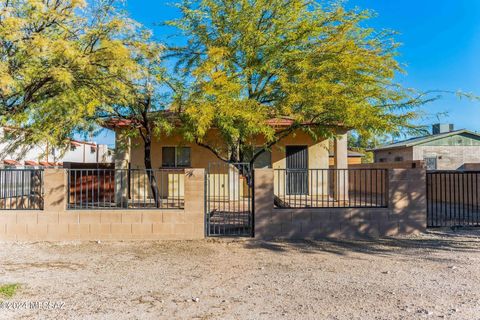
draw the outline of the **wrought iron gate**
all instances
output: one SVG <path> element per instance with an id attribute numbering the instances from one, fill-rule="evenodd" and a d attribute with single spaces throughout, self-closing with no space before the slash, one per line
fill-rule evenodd
<path id="1" fill-rule="evenodd" d="M 431 171 L 427 173 L 427 227 L 435 228 L 436 227 L 455 227 L 459 226 L 480 227 L 480 172 L 476 171 L 469 172 L 455 171 Z"/>
<path id="2" fill-rule="evenodd" d="M 205 206 L 206 232 L 207 236 L 253 236 L 254 229 L 253 198 L 253 173 L 249 163 L 210 163 L 206 171 L 205 188 Z"/>

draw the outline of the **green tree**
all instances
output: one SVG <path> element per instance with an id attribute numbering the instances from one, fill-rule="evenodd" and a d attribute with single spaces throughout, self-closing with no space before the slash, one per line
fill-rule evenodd
<path id="1" fill-rule="evenodd" d="M 149 180 L 153 198 L 158 207 L 159 203 L 159 192 L 155 174 L 152 168 L 151 152 L 153 139 L 163 133 L 170 133 L 174 128 L 173 110 L 169 113 L 164 112 L 172 106 L 172 88 L 175 88 L 175 82 L 171 81 L 163 65 L 162 55 L 163 47 L 150 39 L 150 33 L 145 31 L 140 41 L 132 42 L 129 47 L 132 59 L 136 63 L 135 71 L 124 75 L 120 80 L 124 84 L 126 89 L 119 92 L 115 87 L 107 89 L 106 94 L 109 98 L 108 102 L 97 107 L 94 117 L 95 123 L 106 127 L 110 126 L 114 127 L 123 123 L 121 134 L 125 137 L 140 137 L 143 143 L 144 157 L 144 165 L 147 170 L 146 174 Z M 123 146 L 117 146 L 118 150 Z"/>
<path id="2" fill-rule="evenodd" d="M 362 153 L 365 155 L 362 159 L 362 163 L 374 163 L 374 154 L 371 150 L 375 148 L 389 143 L 393 141 L 393 137 L 386 135 L 378 135 L 370 136 L 366 137 L 361 135 L 356 132 L 349 132 L 348 137 L 348 148 L 354 151 Z"/>
<path id="3" fill-rule="evenodd" d="M 203 0 L 199 1 L 184 1 L 180 6 L 182 17 L 168 23 L 181 30 L 188 40 L 185 46 L 171 46 L 171 57 L 177 58 L 177 70 L 189 79 L 188 93 L 178 105 L 184 117 L 186 137 L 211 150 L 223 161 L 251 161 L 289 134 L 298 130 L 306 130 L 314 139 L 335 136 L 337 128 L 354 129 L 364 136 L 379 133 L 397 134 L 405 130 L 416 130 L 410 122 L 418 116 L 414 108 L 431 100 L 426 95 L 404 88 L 394 80 L 396 74 L 403 71 L 395 58 L 398 45 L 393 38 L 394 33 L 363 27 L 362 23 L 373 15 L 370 11 L 346 10 L 340 2 L 301 0 Z M 246 151 L 252 149 L 251 140 L 260 134 L 266 139 L 262 149 L 249 159 L 245 159 Z M 292 123 L 277 130 L 266 122 L 270 119 L 288 119 Z M 215 127 L 227 145 L 218 145 L 218 139 L 209 139 L 206 133 Z"/>
<path id="4" fill-rule="evenodd" d="M 11 126 L 9 146 L 11 150 L 46 142 L 53 146 L 63 146 L 74 133 L 85 133 L 95 131 L 107 121 L 125 121 L 129 123 L 122 134 L 129 136 L 140 136 L 144 144 L 144 164 L 147 169 L 152 169 L 151 148 L 153 137 L 163 131 L 172 130 L 171 124 L 161 111 L 167 109 L 169 104 L 169 83 L 161 59 L 163 47 L 151 39 L 151 33 L 122 12 L 121 1 L 113 0 L 98 0 L 87 2 L 80 0 L 10 0 L 0 3 L 0 119 L 2 124 Z M 159 194 L 154 172 L 148 170 L 147 175 L 150 182 L 153 197 L 157 203 Z"/>
<path id="5" fill-rule="evenodd" d="M 75 130 L 89 130 L 93 125 L 92 118 L 98 106 L 110 101 L 105 94 L 113 91 L 122 92 L 128 89 L 122 79 L 128 74 L 136 71 L 137 66 L 130 53 L 129 46 L 131 40 L 137 33 L 137 25 L 122 14 L 115 0 L 99 0 L 89 1 L 89 6 L 84 0 L 8 0 L 0 2 L 0 125 L 8 125 L 16 129 L 12 134 L 15 138 L 9 142 L 10 149 L 15 149 L 21 146 L 48 143 L 52 146 L 64 145 Z"/>

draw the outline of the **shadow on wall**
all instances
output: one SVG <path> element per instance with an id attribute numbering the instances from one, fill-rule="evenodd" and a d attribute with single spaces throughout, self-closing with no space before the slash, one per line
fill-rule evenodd
<path id="1" fill-rule="evenodd" d="M 49 204 L 52 206 L 63 206 L 64 204 L 65 185 L 60 185 L 51 189 L 50 188 L 50 192 L 47 196 L 51 197 L 54 200 Z"/>

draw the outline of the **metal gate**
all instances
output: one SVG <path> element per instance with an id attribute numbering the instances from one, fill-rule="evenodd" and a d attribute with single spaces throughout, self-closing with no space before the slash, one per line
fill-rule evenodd
<path id="1" fill-rule="evenodd" d="M 427 227 L 435 228 L 436 227 L 454 227 L 458 226 L 475 227 L 480 227 L 480 189 L 479 185 L 480 181 L 480 171 L 465 172 L 459 171 L 431 171 L 427 173 Z"/>
<path id="2" fill-rule="evenodd" d="M 205 188 L 205 218 L 206 232 L 207 236 L 245 236 L 249 237 L 253 236 L 254 229 L 253 198 L 253 176 L 250 164 L 246 163 L 210 163 L 206 171 Z"/>

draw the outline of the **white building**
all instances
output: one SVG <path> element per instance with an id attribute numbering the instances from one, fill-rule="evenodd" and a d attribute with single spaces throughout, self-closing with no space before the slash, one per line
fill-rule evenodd
<path id="1" fill-rule="evenodd" d="M 81 163 L 111 163 L 113 160 L 113 151 L 106 145 L 74 140 L 70 140 L 70 145 L 66 149 L 52 148 L 48 144 L 26 147 L 22 150 L 17 150 L 14 152 L 8 152 L 8 142 L 3 140 L 6 128 L 0 128 L 0 166 L 62 166 L 64 162 Z"/>

